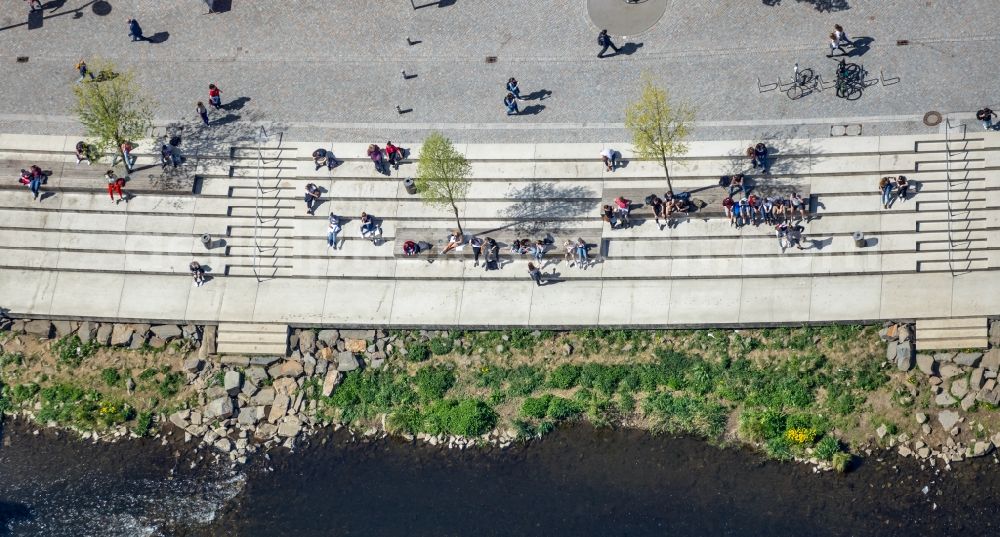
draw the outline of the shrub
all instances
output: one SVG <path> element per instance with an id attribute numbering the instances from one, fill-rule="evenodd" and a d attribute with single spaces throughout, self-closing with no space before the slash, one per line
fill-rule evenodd
<path id="1" fill-rule="evenodd" d="M 434 355 L 445 355 L 452 351 L 453 343 L 451 339 L 443 337 L 433 337 L 429 343 L 429 348 Z"/>
<path id="2" fill-rule="evenodd" d="M 753 441 L 764 441 L 775 438 L 782 438 L 787 426 L 785 413 L 772 409 L 746 409 L 739 417 L 739 434 L 745 439 Z"/>
<path id="3" fill-rule="evenodd" d="M 329 398 L 323 401 L 341 410 L 341 420 L 348 424 L 384 412 L 391 412 L 401 407 L 413 404 L 417 397 L 409 381 L 405 376 L 386 369 L 373 370 L 367 369 L 348 372 L 341 383 Z"/>
<path id="4" fill-rule="evenodd" d="M 779 436 L 768 439 L 765 443 L 764 446 L 765 451 L 771 458 L 779 460 L 788 460 L 792 458 L 792 455 L 790 445 L 787 439 L 783 436 Z"/>
<path id="5" fill-rule="evenodd" d="M 579 404 L 569 399 L 558 397 L 552 397 L 547 409 L 546 416 L 557 421 L 565 420 L 581 414 L 583 410 Z"/>
<path id="6" fill-rule="evenodd" d="M 834 469 L 840 473 L 845 473 L 849 468 L 853 457 L 850 453 L 842 452 L 835 453 L 831 458 L 831 462 Z"/>
<path id="7" fill-rule="evenodd" d="M 141 380 L 148 380 L 154 378 L 158 374 L 158 370 L 155 368 L 147 368 L 140 373 L 138 377 Z M 209 384 L 210 386 L 221 385 L 223 384 L 224 376 L 225 372 L 219 370 L 212 378 Z"/>
<path id="8" fill-rule="evenodd" d="M 389 414 L 387 421 L 387 426 L 391 432 L 398 432 L 415 433 L 420 431 L 424 418 L 418 409 L 412 406 L 400 408 Z"/>
<path id="9" fill-rule="evenodd" d="M 104 368 L 101 372 L 101 379 L 106 385 L 110 387 L 114 387 L 118 385 L 121 380 L 121 376 L 119 372 L 116 368 Z"/>
<path id="10" fill-rule="evenodd" d="M 790 444 L 799 445 L 812 444 L 815 440 L 817 433 L 815 429 L 809 428 L 791 428 L 785 431 L 785 438 Z"/>
<path id="11" fill-rule="evenodd" d="M 630 394 L 626 393 L 620 393 L 618 406 L 623 413 L 629 414 L 635 411 L 636 405 L 636 400 L 634 396 Z"/>
<path id="12" fill-rule="evenodd" d="M 520 412 L 522 416 L 526 417 L 539 419 L 545 417 L 548 411 L 549 405 L 553 398 L 552 395 L 547 394 L 540 397 L 529 397 L 524 400 Z"/>
<path id="13" fill-rule="evenodd" d="M 56 354 L 59 362 L 75 367 L 79 366 L 82 361 L 95 353 L 99 346 L 97 342 L 93 340 L 83 344 L 77 335 L 62 337 L 54 343 L 52 349 Z"/>
<path id="14" fill-rule="evenodd" d="M 685 433 L 698 435 L 710 438 L 718 437 L 724 431 L 728 416 L 728 410 L 721 405 L 698 397 L 680 396 L 674 396 L 668 393 L 660 393 L 649 396 L 646 400 L 644 406 L 644 412 L 656 421 L 656 429 L 671 433 Z"/>
<path id="15" fill-rule="evenodd" d="M 439 366 L 437 367 L 425 367 L 418 370 L 414 378 L 414 382 L 418 395 L 424 400 L 432 400 L 442 398 L 449 389 L 454 386 L 456 378 L 452 369 L 448 367 Z"/>
<path id="16" fill-rule="evenodd" d="M 131 406 L 119 400 L 106 400 L 100 402 L 97 413 L 98 420 L 107 426 L 111 426 L 123 423 L 131 419 L 135 416 L 135 411 Z"/>
<path id="17" fill-rule="evenodd" d="M 17 352 L 12 353 L 0 351 L 0 368 L 9 365 L 13 365 L 18 366 L 22 365 L 24 361 L 24 357 L 23 353 Z"/>
<path id="18" fill-rule="evenodd" d="M 498 417 L 495 411 L 484 401 L 477 399 L 465 399 L 458 401 L 445 399 L 432 404 L 425 414 L 425 425 L 432 434 L 445 433 L 468 437 L 480 436 L 495 427 Z"/>
<path id="19" fill-rule="evenodd" d="M 829 435 L 824 437 L 816 444 L 815 451 L 816 456 L 822 460 L 831 461 L 835 454 L 840 453 L 840 442 L 834 437 Z"/>
<path id="20" fill-rule="evenodd" d="M 133 431 L 135 434 L 141 437 L 148 435 L 151 429 L 153 421 L 153 411 L 144 411 L 139 413 Z"/>
<path id="21" fill-rule="evenodd" d="M 179 372 L 168 372 L 163 379 L 157 386 L 157 392 L 164 398 L 168 398 L 176 395 L 179 391 L 184 380 L 182 376 Z"/>
<path id="22" fill-rule="evenodd" d="M 39 384 L 31 383 L 26 383 L 24 384 L 16 385 L 11 388 L 11 399 L 16 403 L 20 403 L 28 400 L 34 397 L 40 390 Z"/>
<path id="23" fill-rule="evenodd" d="M 431 352 L 426 343 L 421 341 L 417 341 L 409 344 L 406 348 L 407 353 L 406 354 L 407 360 L 414 362 L 421 362 L 427 360 L 430 356 Z"/>
<path id="24" fill-rule="evenodd" d="M 572 388 L 577 385 L 581 370 L 579 366 L 571 364 L 561 364 L 551 371 L 548 376 L 547 382 L 547 386 L 558 389 L 567 389 Z"/>

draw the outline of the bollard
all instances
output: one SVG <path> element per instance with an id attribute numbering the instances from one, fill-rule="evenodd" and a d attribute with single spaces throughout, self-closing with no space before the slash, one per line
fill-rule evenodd
<path id="1" fill-rule="evenodd" d="M 852 233 L 852 238 L 854 242 L 856 247 L 861 248 L 866 246 L 866 240 L 863 233 L 858 231 Z"/>
<path id="2" fill-rule="evenodd" d="M 200 239 L 203 245 L 206 249 L 211 249 L 212 245 L 212 238 L 210 234 L 206 233 L 202 234 Z"/>
<path id="3" fill-rule="evenodd" d="M 413 195 L 417 194 L 417 191 L 414 180 L 408 177 L 403 180 L 403 184 L 405 189 L 408 194 Z"/>

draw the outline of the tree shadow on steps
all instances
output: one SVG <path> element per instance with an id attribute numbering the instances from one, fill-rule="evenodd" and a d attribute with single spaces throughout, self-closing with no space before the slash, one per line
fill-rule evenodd
<path id="1" fill-rule="evenodd" d="M 500 212 L 501 218 L 513 220 L 512 228 L 519 232 L 535 234 L 541 232 L 557 232 L 562 229 L 564 223 L 585 214 L 596 211 L 599 201 L 597 193 L 586 187 L 578 185 L 562 185 L 552 182 L 546 183 L 533 183 L 523 187 L 510 189 L 504 197 L 515 202 Z"/>

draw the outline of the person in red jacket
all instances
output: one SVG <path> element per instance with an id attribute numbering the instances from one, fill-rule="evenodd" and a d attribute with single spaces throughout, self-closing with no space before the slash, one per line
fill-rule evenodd
<path id="1" fill-rule="evenodd" d="M 403 153 L 402 149 L 394 145 L 391 141 L 386 141 L 385 152 L 388 159 L 389 164 L 394 166 L 394 168 L 398 170 L 399 166 L 399 162 L 403 159 Z"/>
<path id="2" fill-rule="evenodd" d="M 214 108 L 219 109 L 221 108 L 221 90 L 214 84 L 209 84 L 209 99 L 210 103 Z"/>

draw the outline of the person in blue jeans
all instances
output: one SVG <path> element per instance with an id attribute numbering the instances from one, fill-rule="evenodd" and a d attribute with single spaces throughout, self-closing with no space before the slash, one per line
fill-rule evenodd
<path id="1" fill-rule="evenodd" d="M 519 113 L 518 105 L 517 104 L 516 99 L 513 93 L 508 93 L 504 100 L 504 106 L 506 107 L 506 111 L 507 115 L 515 115 Z"/>
<path id="2" fill-rule="evenodd" d="M 514 96 L 516 100 L 522 101 L 526 100 L 520 96 L 520 92 L 517 80 L 515 78 L 511 77 L 507 83 L 506 88 L 509 93 Z"/>
<path id="3" fill-rule="evenodd" d="M 332 212 L 329 217 L 329 222 L 327 238 L 329 248 L 337 249 L 338 235 L 341 230 L 341 226 L 339 223 L 339 218 Z"/>
<path id="4" fill-rule="evenodd" d="M 987 107 L 977 111 L 976 118 L 981 121 L 984 128 L 984 130 L 992 130 L 994 127 L 993 119 L 997 115 L 989 108 Z"/>
<path id="5" fill-rule="evenodd" d="M 41 169 L 33 165 L 30 169 L 30 179 L 28 185 L 36 201 L 40 201 L 39 192 L 44 176 L 41 171 Z"/>
<path id="6" fill-rule="evenodd" d="M 619 48 L 614 45 L 610 37 L 607 33 L 607 29 L 602 29 L 598 37 L 598 42 L 599 46 L 602 46 L 602 50 L 597 54 L 598 58 L 603 58 L 606 51 L 609 47 L 614 50 L 615 54 L 619 54 Z"/>
<path id="7" fill-rule="evenodd" d="M 583 238 L 578 238 L 576 242 L 576 253 L 578 262 L 581 268 L 585 268 L 589 263 L 588 248 L 586 243 Z"/>
<path id="8" fill-rule="evenodd" d="M 879 189 L 881 193 L 882 204 L 884 209 L 888 209 L 892 197 L 893 185 L 893 180 L 889 177 L 882 177 L 879 184 Z"/>
<path id="9" fill-rule="evenodd" d="M 543 261 L 545 250 L 545 243 L 541 240 L 537 240 L 531 251 L 533 258 L 540 263 L 541 266 L 545 266 Z"/>

